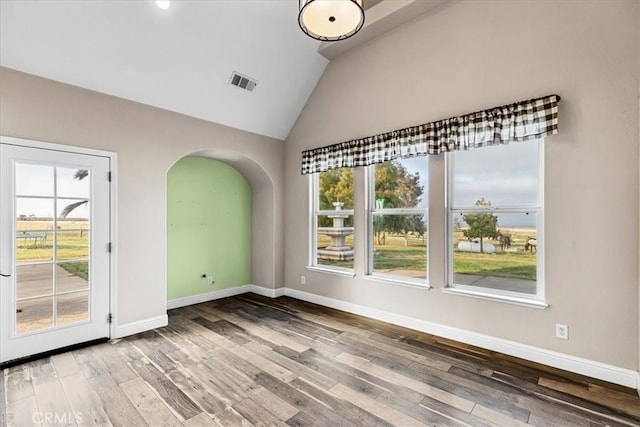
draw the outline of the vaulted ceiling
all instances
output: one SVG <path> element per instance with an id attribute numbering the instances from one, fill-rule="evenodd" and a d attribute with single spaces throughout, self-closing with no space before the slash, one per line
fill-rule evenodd
<path id="1" fill-rule="evenodd" d="M 297 24 L 298 2 L 291 0 L 254 0 L 172 1 L 169 9 L 161 10 L 153 0 L 129 1 L 123 0 L 65 1 L 1 0 L 0 5 L 0 65 L 55 80 L 271 137 L 285 139 L 328 63 L 327 58 L 341 53 L 332 46 L 323 46 L 327 52 L 319 53 L 320 42 L 303 35 Z M 228 84 L 234 70 L 259 82 L 252 93 Z M 396 9 L 402 5 L 416 7 L 435 6 L 447 0 L 395 0 L 386 2 Z M 386 25 L 378 25 L 378 32 L 391 28 L 388 21 Z M 370 25 L 361 32 L 376 36 Z M 386 4 L 378 0 L 370 0 L 369 6 Z M 415 12 L 405 8 L 405 15 L 415 18 Z"/>

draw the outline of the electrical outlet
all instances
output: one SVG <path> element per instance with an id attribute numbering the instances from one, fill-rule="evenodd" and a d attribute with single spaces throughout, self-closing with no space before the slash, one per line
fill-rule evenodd
<path id="1" fill-rule="evenodd" d="M 301 276 L 301 280 L 300 281 L 301 285 L 305 285 L 306 283 L 306 278 L 305 276 Z"/>
<path id="2" fill-rule="evenodd" d="M 556 338 L 568 340 L 569 336 L 568 335 L 568 325 L 562 324 L 556 324 Z"/>

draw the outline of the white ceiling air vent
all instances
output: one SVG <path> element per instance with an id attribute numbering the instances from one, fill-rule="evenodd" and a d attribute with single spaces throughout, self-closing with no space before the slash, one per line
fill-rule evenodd
<path id="1" fill-rule="evenodd" d="M 258 82 L 250 77 L 246 76 L 234 71 L 231 76 L 230 84 L 251 92 L 254 90 Z"/>

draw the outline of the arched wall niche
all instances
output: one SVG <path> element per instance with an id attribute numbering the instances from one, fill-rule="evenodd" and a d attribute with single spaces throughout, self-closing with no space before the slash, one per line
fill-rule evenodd
<path id="1" fill-rule="evenodd" d="M 251 221 L 251 233 L 252 237 L 251 248 L 251 264 L 252 272 L 251 276 L 252 284 L 271 289 L 278 287 L 277 280 L 278 274 L 276 262 L 277 245 L 275 232 L 279 227 L 276 221 L 275 212 L 275 195 L 273 179 L 259 163 L 243 154 L 228 150 L 212 149 L 186 153 L 178 159 L 167 169 L 167 173 L 178 161 L 186 157 L 199 157 L 217 160 L 227 164 L 237 170 L 247 181 L 251 187 L 252 194 Z"/>

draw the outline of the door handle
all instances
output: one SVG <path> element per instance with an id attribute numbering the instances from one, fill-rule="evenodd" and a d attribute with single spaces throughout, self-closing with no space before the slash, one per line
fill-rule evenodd
<path id="1" fill-rule="evenodd" d="M 8 274 L 8 275 L 0 273 L 0 276 L 5 277 L 11 277 L 11 274 Z"/>

